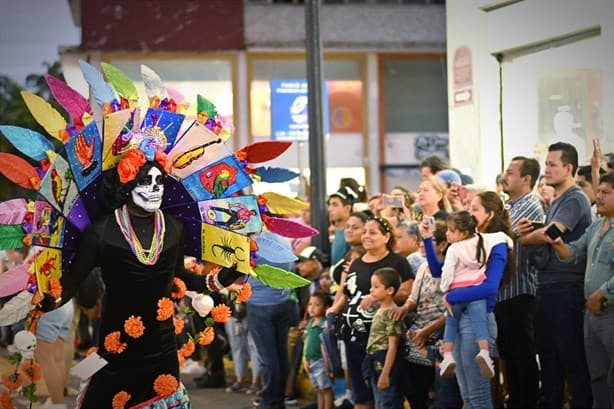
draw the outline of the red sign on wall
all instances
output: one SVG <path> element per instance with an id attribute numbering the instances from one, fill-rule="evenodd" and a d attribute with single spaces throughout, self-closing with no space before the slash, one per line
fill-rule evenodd
<path id="1" fill-rule="evenodd" d="M 453 55 L 453 70 L 454 92 L 454 105 L 459 105 L 468 104 L 473 102 L 473 95 L 472 86 L 473 82 L 472 77 L 472 57 L 470 48 L 466 46 L 461 46 L 456 49 Z"/>
<path id="2" fill-rule="evenodd" d="M 171 1 L 151 0 L 88 0 L 81 3 L 82 48 L 91 50 L 156 52 L 163 51 L 216 51 L 244 49 L 243 0 L 175 0 Z"/>

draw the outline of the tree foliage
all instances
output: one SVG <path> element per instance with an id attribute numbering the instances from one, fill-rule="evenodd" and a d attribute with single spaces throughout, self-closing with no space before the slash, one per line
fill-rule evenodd
<path id="1" fill-rule="evenodd" d="M 0 74 L 0 124 L 5 125 L 12 125 L 26 128 L 34 130 L 44 135 L 47 135 L 46 131 L 39 125 L 29 111 L 20 93 L 22 89 L 16 82 L 7 76 Z M 50 102 L 52 106 L 56 109 L 66 118 L 68 117 L 63 109 L 51 96 L 51 92 L 47 84 L 43 75 L 37 74 L 31 74 L 26 77 L 26 90 L 42 97 Z M 35 192 L 18 187 L 8 180 L 2 175 L 0 175 L 0 202 L 15 197 L 25 197 L 33 199 L 35 196 Z M 60 63 L 57 61 L 52 64 L 44 63 L 48 73 L 64 81 Z M 0 151 L 16 154 L 16 151 L 4 136 L 0 136 Z M 54 144 L 54 139 L 50 138 Z M 36 166 L 36 162 L 31 163 Z"/>

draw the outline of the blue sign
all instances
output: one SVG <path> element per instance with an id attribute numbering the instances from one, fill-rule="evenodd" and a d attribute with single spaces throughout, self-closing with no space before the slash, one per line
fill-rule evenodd
<path id="1" fill-rule="evenodd" d="M 303 80 L 270 80 L 271 94 L 271 124 L 272 134 L 271 136 L 273 140 L 287 140 L 304 141 L 308 140 L 309 133 L 308 110 L 308 88 L 307 81 Z M 323 117 L 324 134 L 329 133 L 328 109 L 328 99 L 325 87 L 324 89 L 323 98 Z"/>

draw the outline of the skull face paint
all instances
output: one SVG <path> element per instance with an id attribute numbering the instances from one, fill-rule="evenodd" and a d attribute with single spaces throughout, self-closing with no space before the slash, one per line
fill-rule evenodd
<path id="1" fill-rule="evenodd" d="M 139 178 L 137 186 L 131 191 L 131 194 L 134 204 L 148 212 L 153 212 L 159 208 L 161 204 L 164 190 L 164 179 L 162 173 L 157 167 L 153 166 L 149 170 L 147 174 Z"/>

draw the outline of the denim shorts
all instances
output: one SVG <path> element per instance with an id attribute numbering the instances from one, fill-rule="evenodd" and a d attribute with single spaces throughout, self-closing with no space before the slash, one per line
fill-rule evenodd
<path id="1" fill-rule="evenodd" d="M 311 381 L 314 388 L 325 390 L 323 389 L 333 388 L 333 381 L 328 375 L 326 371 L 326 367 L 323 359 L 321 358 L 316 360 L 310 360 L 309 363 L 310 370 L 309 375 Z"/>
<path id="2" fill-rule="evenodd" d="M 54 343 L 58 338 L 67 339 L 71 327 L 74 311 L 72 299 L 65 304 L 58 308 L 42 315 L 38 321 L 36 329 L 36 339 L 44 341 Z"/>

